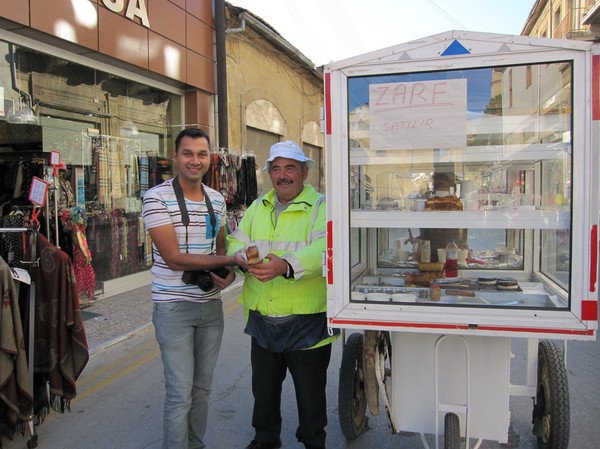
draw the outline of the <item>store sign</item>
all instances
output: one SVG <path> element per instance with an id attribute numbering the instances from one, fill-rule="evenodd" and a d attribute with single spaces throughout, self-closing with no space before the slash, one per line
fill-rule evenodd
<path id="1" fill-rule="evenodd" d="M 370 125 L 370 145 L 373 150 L 466 147 L 467 87 L 466 79 L 441 79 L 441 80 L 376 84 L 370 84 L 369 89 Z"/>
<path id="2" fill-rule="evenodd" d="M 102 0 L 102 3 L 110 10 L 116 13 L 122 13 L 126 6 L 125 17 L 134 21 L 136 16 L 141 19 L 142 23 L 145 27 L 150 28 L 148 14 L 146 4 L 146 0 Z"/>

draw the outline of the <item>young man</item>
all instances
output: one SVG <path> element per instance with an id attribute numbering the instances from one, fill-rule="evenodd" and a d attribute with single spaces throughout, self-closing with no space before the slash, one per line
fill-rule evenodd
<path id="1" fill-rule="evenodd" d="M 225 201 L 222 195 L 202 184 L 202 177 L 210 167 L 210 143 L 208 135 L 200 129 L 185 129 L 176 137 L 173 164 L 178 176 L 147 191 L 144 196 L 142 215 L 153 242 L 152 297 L 154 303 L 153 322 L 164 368 L 165 388 L 163 449 L 200 449 L 205 447 L 203 440 L 207 423 L 208 400 L 223 333 L 223 316 L 221 290 L 233 282 L 236 273 L 223 267 L 237 265 L 236 256 L 225 256 Z M 219 270 L 225 270 L 220 276 L 206 270 Z"/>
<path id="2" fill-rule="evenodd" d="M 280 408 L 282 384 L 289 369 L 295 386 L 299 419 L 296 437 L 308 449 L 325 448 L 327 416 L 325 387 L 331 352 L 331 343 L 337 336 L 328 333 L 326 317 L 326 282 L 322 274 L 322 254 L 326 248 L 326 224 L 325 197 L 317 192 L 310 184 L 304 184 L 313 161 L 307 157 L 296 143 L 288 141 L 273 144 L 264 169 L 269 173 L 273 189 L 249 207 L 235 232 L 227 238 L 228 255 L 243 252 L 248 246 L 256 244 L 261 251 L 259 263 L 246 266 L 242 300 L 249 319 L 244 332 L 251 336 L 252 389 L 254 400 L 252 424 L 255 429 L 255 437 L 246 449 L 280 449 L 281 415 Z"/>

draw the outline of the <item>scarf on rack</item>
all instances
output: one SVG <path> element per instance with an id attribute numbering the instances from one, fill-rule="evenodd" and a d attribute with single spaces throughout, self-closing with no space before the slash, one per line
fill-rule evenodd
<path id="1" fill-rule="evenodd" d="M 24 433 L 25 429 L 25 424 L 32 411 L 32 395 L 29 377 L 28 364 L 19 305 L 17 289 L 12 277 L 9 265 L 0 257 L 0 288 L 2 292 L 2 305 L 0 309 L 0 441 L 3 436 L 12 439 L 15 432 Z"/>
<path id="2" fill-rule="evenodd" d="M 49 242 L 43 235 L 39 234 L 37 238 L 37 255 L 39 259 L 39 266 L 32 269 L 32 281 L 36 283 L 35 307 L 34 378 L 34 413 L 36 424 L 41 423 L 51 409 L 61 413 L 70 410 L 70 402 L 76 395 L 76 381 L 89 360 L 87 340 L 82 319 L 76 282 L 72 261 L 66 253 Z M 47 392 L 49 386 L 49 398 Z"/>

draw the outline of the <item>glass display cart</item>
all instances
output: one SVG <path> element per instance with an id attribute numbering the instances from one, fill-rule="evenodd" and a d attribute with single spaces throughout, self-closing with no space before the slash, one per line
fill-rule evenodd
<path id="1" fill-rule="evenodd" d="M 383 395 L 393 430 L 436 434 L 436 448 L 443 429 L 445 448 L 457 447 L 461 437 L 494 440 L 506 443 L 510 419 L 509 396 L 534 396 L 534 432 L 542 448 L 566 448 L 568 444 L 568 388 L 562 352 L 556 340 L 594 340 L 597 327 L 598 171 L 599 80 L 597 47 L 590 43 L 470 32 L 448 32 L 326 65 L 325 70 L 325 121 L 327 152 L 327 170 L 328 246 L 324 267 L 328 282 L 328 317 L 331 326 L 355 331 L 346 340 L 340 376 L 340 423 L 346 437 L 355 438 L 364 430 L 366 407 L 378 414 L 379 390 Z M 510 383 L 511 338 L 515 337 L 528 339 L 527 383 L 523 386 Z M 448 276 L 447 245 L 451 239 L 457 243 L 458 275 Z M 386 386 L 386 373 L 391 373 L 391 389 Z"/>

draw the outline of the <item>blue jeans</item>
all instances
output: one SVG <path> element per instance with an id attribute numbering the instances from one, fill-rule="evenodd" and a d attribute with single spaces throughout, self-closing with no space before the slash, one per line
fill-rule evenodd
<path id="1" fill-rule="evenodd" d="M 153 319 L 155 334 L 160 348 L 164 371 L 166 396 L 164 406 L 164 425 L 163 449 L 201 449 L 205 447 L 203 440 L 207 424 L 208 402 L 215 367 L 217 363 L 224 327 L 223 309 L 221 300 L 213 300 L 203 303 L 180 302 L 154 303 Z"/>

